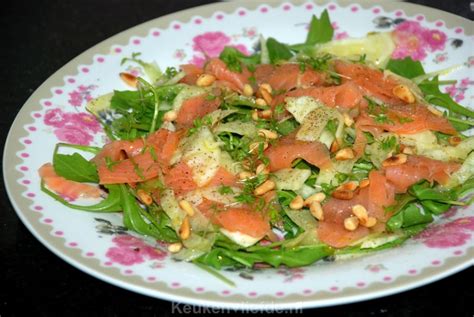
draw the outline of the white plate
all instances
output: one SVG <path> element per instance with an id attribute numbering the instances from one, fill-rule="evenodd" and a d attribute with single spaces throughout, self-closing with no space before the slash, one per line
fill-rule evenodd
<path id="1" fill-rule="evenodd" d="M 6 186 L 13 205 L 22 221 L 37 238 L 53 252 L 74 266 L 102 280 L 136 292 L 164 299 L 201 305 L 231 308 L 297 308 L 335 305 L 388 295 L 435 281 L 472 265 L 474 256 L 474 208 L 458 208 L 439 220 L 425 233 L 401 247 L 355 259 L 333 263 L 322 262 L 309 267 L 293 269 L 286 268 L 236 272 L 224 271 L 224 275 L 236 283 L 236 287 L 231 287 L 191 264 L 173 262 L 165 251 L 156 251 L 150 245 L 160 248 L 156 243 L 147 244 L 138 238 L 118 234 L 121 218 L 119 214 L 105 215 L 69 210 L 41 192 L 37 170 L 41 164 L 51 160 L 54 146 L 58 141 L 101 145 L 104 139 L 97 124 L 86 115 L 84 107 L 87 100 L 115 89 L 128 89 L 117 75 L 122 71 L 142 71 L 127 64 L 121 67 L 120 60 L 140 51 L 144 60 L 155 60 L 163 67 L 202 61 L 204 54 L 215 57 L 225 44 L 249 51 L 257 43 L 259 33 L 290 43 L 302 42 L 306 35 L 306 27 L 312 14 L 319 15 L 326 7 L 335 26 L 337 38 L 363 36 L 366 32 L 396 29 L 404 34 L 415 49 L 399 46 L 396 53 L 399 58 L 408 55 L 422 60 L 428 71 L 463 63 L 462 68 L 448 77 L 458 79 L 458 84 L 447 88 L 462 103 L 472 107 L 474 95 L 472 72 L 474 66 L 472 22 L 440 11 L 405 3 L 355 4 L 274 3 L 253 1 L 241 3 L 220 3 L 187 10 L 150 21 L 119 34 L 93 47 L 70 62 L 48 79 L 26 102 L 11 128 L 6 144 L 3 163 Z"/>

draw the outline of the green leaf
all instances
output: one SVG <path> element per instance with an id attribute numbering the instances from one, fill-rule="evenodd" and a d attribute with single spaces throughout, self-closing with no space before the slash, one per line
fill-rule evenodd
<path id="1" fill-rule="evenodd" d="M 415 197 L 421 201 L 426 200 L 432 200 L 442 202 L 449 202 L 451 203 L 456 201 L 458 197 L 455 190 L 446 190 L 437 188 L 431 186 L 429 182 L 423 181 L 418 183 L 411 186 L 408 192 Z"/>
<path id="2" fill-rule="evenodd" d="M 437 75 L 431 80 L 426 80 L 419 84 L 420 89 L 421 89 L 425 96 L 425 100 L 432 104 L 436 105 L 449 110 L 450 111 L 470 118 L 474 118 L 474 111 L 467 108 L 459 104 L 452 99 L 449 94 L 440 92 L 439 85 L 438 86 L 439 80 Z"/>
<path id="3" fill-rule="evenodd" d="M 409 79 L 425 74 L 425 72 L 421 62 L 415 61 L 409 57 L 402 59 L 390 59 L 386 67 L 386 69 L 391 71 L 396 74 Z"/>
<path id="4" fill-rule="evenodd" d="M 62 144 L 60 143 L 56 145 L 53 155 L 53 166 L 55 171 L 58 175 L 63 177 L 69 180 L 80 182 L 87 182 L 98 183 L 99 179 L 96 168 L 95 164 L 89 161 L 82 156 L 78 153 L 68 154 L 59 154 L 58 151 Z"/>
<path id="5" fill-rule="evenodd" d="M 280 61 L 285 61 L 289 59 L 293 56 L 293 54 L 287 45 L 279 42 L 275 39 L 271 37 L 267 39 L 266 43 L 268 50 L 271 64 L 275 64 Z"/>
<path id="6" fill-rule="evenodd" d="M 46 188 L 43 182 L 41 182 L 41 190 L 54 199 L 59 202 L 68 207 L 73 209 L 91 212 L 118 212 L 122 210 L 120 196 L 120 190 L 118 185 L 107 185 L 105 186 L 109 191 L 108 197 L 96 204 L 87 206 L 88 205 L 80 205 L 72 204 L 64 199 L 60 196 L 54 193 Z"/>
<path id="7" fill-rule="evenodd" d="M 242 68 L 241 64 L 243 64 L 250 68 L 254 67 L 258 64 L 260 60 L 260 54 L 255 54 L 248 56 L 244 54 L 237 49 L 233 47 L 227 47 L 220 53 L 219 58 L 227 64 L 228 69 L 234 72 L 242 72 Z"/>
<path id="8" fill-rule="evenodd" d="M 309 45 L 313 45 L 328 42 L 332 40 L 334 32 L 329 16 L 328 11 L 325 9 L 322 13 L 319 19 L 313 14 L 310 24 L 309 29 L 305 43 L 305 44 Z"/>

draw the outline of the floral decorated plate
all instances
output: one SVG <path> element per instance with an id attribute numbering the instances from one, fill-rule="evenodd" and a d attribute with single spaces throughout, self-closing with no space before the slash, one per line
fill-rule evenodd
<path id="1" fill-rule="evenodd" d="M 104 133 L 93 117 L 85 111 L 86 101 L 116 89 L 128 89 L 116 74 L 125 71 L 139 75 L 143 69 L 121 64 L 121 59 L 139 51 L 143 60 L 154 60 L 163 67 L 189 63 L 202 64 L 206 56 L 215 57 L 228 44 L 245 53 L 252 51 L 258 40 L 258 35 L 272 36 L 283 42 L 294 43 L 303 41 L 312 14 L 320 15 L 325 8 L 329 11 L 337 39 L 362 36 L 373 31 L 394 31 L 398 39 L 392 58 L 411 57 L 422 62 L 428 72 L 460 64 L 459 69 L 443 78 L 457 80 L 455 84 L 443 88 L 456 100 L 472 108 L 474 99 L 472 70 L 474 66 L 472 22 L 440 11 L 405 3 L 335 3 L 246 1 L 239 3 L 220 3 L 187 10 L 150 21 L 119 34 L 86 51 L 59 70 L 34 92 L 18 114 L 7 139 L 3 163 L 6 186 L 11 200 L 20 218 L 33 234 L 53 252 L 74 266 L 104 281 L 142 294 L 174 301 L 228 308 L 296 308 L 326 306 L 363 300 L 393 294 L 438 280 L 472 265 L 474 257 L 474 208 L 453 208 L 425 231 L 400 247 L 356 258 L 333 262 L 321 262 L 309 267 L 230 271 L 223 271 L 224 276 L 236 285 L 230 286 L 192 264 L 173 261 L 164 247 L 154 241 L 143 239 L 126 231 L 119 214 L 96 214 L 70 210 L 42 193 L 37 171 L 43 162 L 50 161 L 55 144 L 61 142 L 101 146 L 105 140 Z"/>

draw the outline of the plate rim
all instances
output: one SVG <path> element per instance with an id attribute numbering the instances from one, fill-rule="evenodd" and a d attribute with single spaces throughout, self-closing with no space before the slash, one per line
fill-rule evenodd
<path id="1" fill-rule="evenodd" d="M 412 289 L 434 282 L 474 265 L 474 246 L 469 247 L 464 255 L 448 259 L 439 267 L 426 267 L 415 276 L 400 276 L 395 279 L 397 286 L 380 282 L 373 282 L 365 289 L 350 287 L 342 289 L 350 295 L 339 296 L 328 291 L 320 291 L 307 295 L 293 293 L 282 298 L 270 295 L 258 296 L 252 298 L 236 294 L 221 297 L 215 290 L 197 293 L 186 287 L 175 289 L 162 282 L 149 283 L 137 276 L 122 276 L 118 268 L 102 267 L 98 259 L 84 257 L 80 250 L 66 247 L 63 238 L 50 236 L 49 231 L 52 226 L 39 222 L 39 214 L 25 213 L 32 201 L 21 195 L 26 186 L 16 181 L 22 176 L 21 172 L 5 166 L 18 166 L 22 160 L 16 155 L 24 146 L 19 141 L 29 134 L 23 127 L 34 120 L 27 114 L 41 109 L 40 100 L 52 97 L 51 88 L 65 85 L 64 75 L 78 75 L 80 67 L 92 64 L 96 55 L 108 55 L 112 46 L 127 45 L 132 37 L 144 37 L 153 28 L 168 29 L 174 21 L 187 23 L 195 16 L 209 18 L 217 11 L 229 14 L 241 8 L 253 11 L 262 4 L 274 8 L 278 7 L 285 3 L 290 3 L 297 6 L 307 3 L 312 3 L 318 6 L 332 3 L 344 7 L 355 4 L 365 9 L 369 7 L 381 6 L 387 13 L 401 8 L 408 17 L 416 13 L 425 15 L 427 21 L 441 19 L 446 22 L 446 27 L 463 26 L 466 35 L 472 35 L 474 22 L 441 10 L 410 3 L 379 1 L 305 1 L 269 1 L 259 0 L 214 3 L 183 10 L 153 19 L 124 30 L 100 42 L 76 56 L 56 71 L 39 86 L 24 103 L 11 125 L 5 143 L 3 157 L 3 178 L 7 194 L 16 213 L 28 230 L 48 249 L 69 264 L 86 273 L 113 285 L 145 295 L 175 302 L 183 302 L 195 305 L 221 308 L 244 309 L 286 309 L 295 308 L 295 304 L 299 304 L 301 308 L 319 307 L 350 303 L 382 297 Z M 321 294 L 328 297 L 321 299 Z M 216 299 L 208 299 L 212 295 Z M 409 281 L 398 281 L 404 279 Z"/>

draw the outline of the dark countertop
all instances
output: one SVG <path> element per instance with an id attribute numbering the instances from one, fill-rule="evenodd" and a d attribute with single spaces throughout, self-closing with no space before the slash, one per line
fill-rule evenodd
<path id="1" fill-rule="evenodd" d="M 9 128 L 17 112 L 32 92 L 55 71 L 74 57 L 95 44 L 121 31 L 143 22 L 166 14 L 213 1 L 186 0 L 182 1 L 136 0 L 31 1 L 15 0 L 4 3 L 0 20 L 4 44 L 0 52 L 2 78 L 1 93 L 2 98 L 1 139 L 5 140 Z M 133 293 L 98 280 L 76 269 L 54 255 L 32 236 L 16 215 L 7 197 L 2 182 L 1 193 L 0 232 L 0 266 L 2 274 L 0 280 L 0 317 L 17 315 L 44 316 L 70 314 L 111 316 L 122 315 L 147 315 L 168 316 L 173 313 L 171 303 Z M 474 316 L 474 269 L 471 268 L 429 285 L 388 297 L 348 305 L 304 311 L 305 314 L 327 316 L 388 316 L 439 315 L 441 311 L 447 310 L 454 316 Z M 428 5 L 472 19 L 473 15 L 469 8 L 469 0 L 418 0 L 413 2 Z"/>

